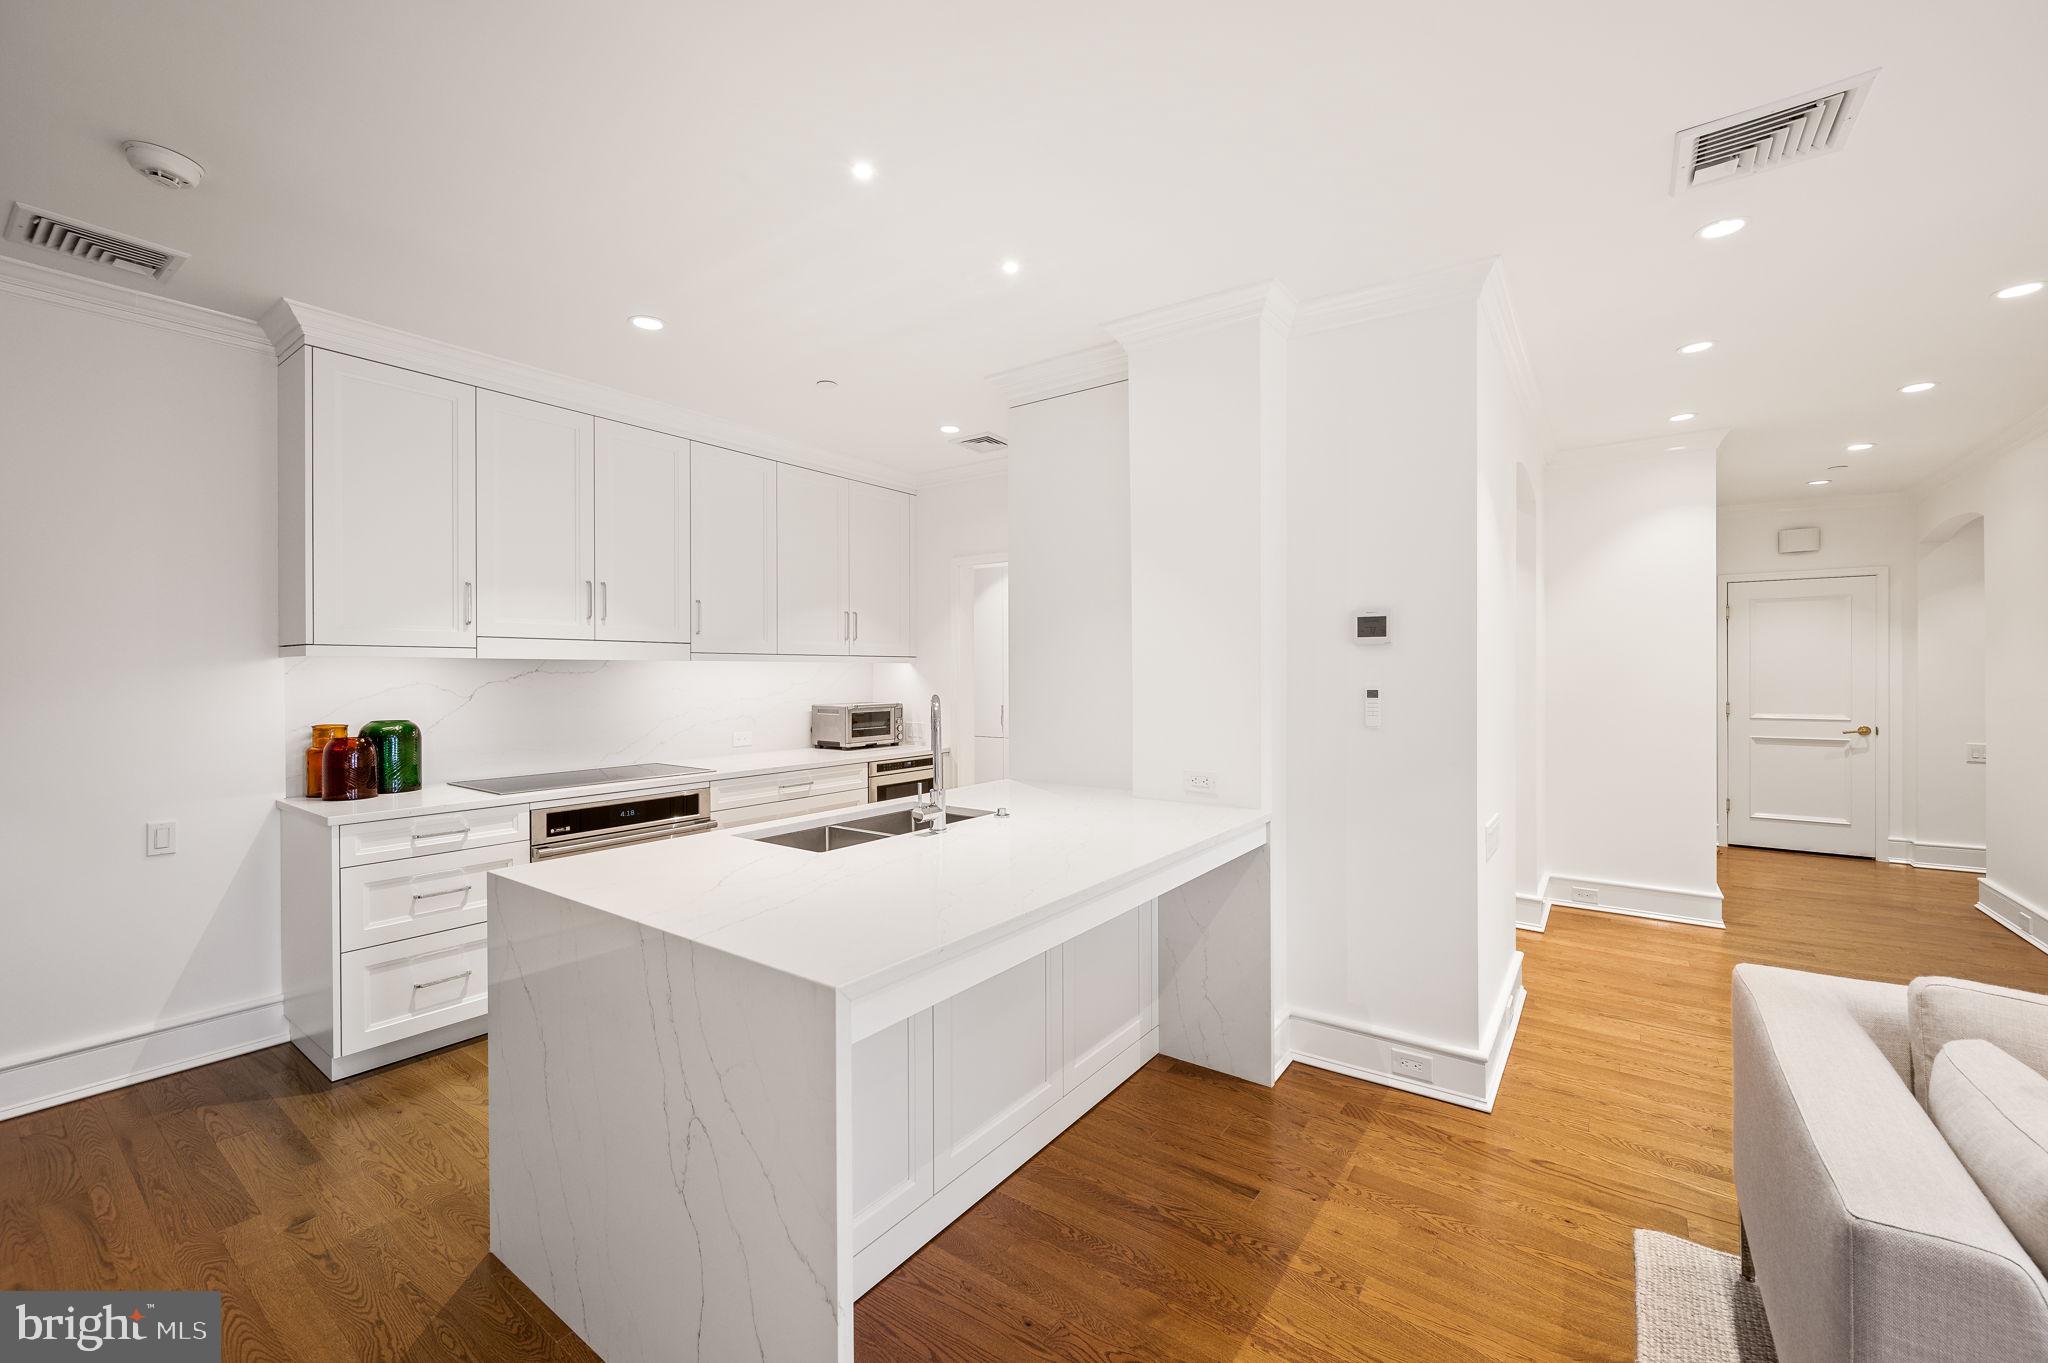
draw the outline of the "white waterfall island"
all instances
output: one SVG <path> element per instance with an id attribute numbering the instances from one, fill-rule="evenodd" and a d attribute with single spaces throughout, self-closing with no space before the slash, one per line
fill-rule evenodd
<path id="1" fill-rule="evenodd" d="M 826 815 L 537 864 L 493 875 L 490 890 L 490 1152 L 492 1250 L 609 1363 L 851 1360 L 854 1299 L 1158 1052 L 1265 1084 L 1275 1077 L 1273 953 L 1264 812 L 1136 798 L 1119 792 L 1003 781 L 952 791 L 952 806 L 1010 813 L 955 821 L 943 834 L 894 836 L 821 852 L 758 840 L 828 822 Z M 840 822 L 907 807 L 904 802 L 839 813 Z"/>

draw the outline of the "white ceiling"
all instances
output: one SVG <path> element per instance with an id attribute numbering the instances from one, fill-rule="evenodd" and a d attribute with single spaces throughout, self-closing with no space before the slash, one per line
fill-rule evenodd
<path id="1" fill-rule="evenodd" d="M 1269 276 L 1309 298 L 1500 253 L 1560 448 L 1654 437 L 1680 409 L 1723 428 L 1723 500 L 1798 496 L 1827 463 L 1852 462 L 1830 493 L 1868 494 L 1904 487 L 2048 402 L 2048 296 L 1994 303 L 1993 288 L 2048 275 L 2047 6 L 2036 0 L 1836 0 L 1687 7 L 1640 3 L 1158 3 L 686 5 L 667 0 L 553 3 L 10 0 L 0 11 L 0 193 L 192 252 L 165 293 L 252 317 L 282 295 L 642 393 L 921 475 L 966 462 L 935 428 L 1002 429 L 1005 410 L 985 374 L 1103 341 L 1100 322 Z M 1844 152 L 1674 199 L 1668 186 L 1675 131 L 1876 66 L 1884 71 Z M 207 165 L 197 191 L 158 189 L 125 168 L 120 141 L 162 141 Z M 1703 244 L 1692 230 L 1730 213 L 1750 219 L 1740 236 Z M 624 321 L 644 310 L 670 324 L 650 337 Z M 1942 386 L 1916 399 L 1894 389 L 1924 375 Z M 880 168 L 867 186 L 846 173 L 857 155 Z M 1702 336 L 1718 346 L 1683 358 L 1674 347 Z"/>

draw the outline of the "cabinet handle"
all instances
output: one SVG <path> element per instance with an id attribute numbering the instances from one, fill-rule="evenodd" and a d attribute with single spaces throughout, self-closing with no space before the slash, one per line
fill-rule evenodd
<path id="1" fill-rule="evenodd" d="M 586 619 L 594 618 L 595 608 L 595 601 L 594 584 L 589 578 L 583 581 L 585 600 L 585 613 Z"/>
<path id="2" fill-rule="evenodd" d="M 413 833 L 410 837 L 411 844 L 416 848 L 424 844 L 445 840 L 465 840 L 469 834 L 467 827 L 459 829 L 428 834 Z"/>
<path id="3" fill-rule="evenodd" d="M 419 991 L 459 980 L 466 980 L 474 974 L 473 970 L 467 970 L 429 981 L 414 983 L 411 987 L 415 995 Z"/>
<path id="4" fill-rule="evenodd" d="M 600 602 L 599 619 L 608 621 L 608 581 L 599 581 Z"/>
<path id="5" fill-rule="evenodd" d="M 807 793 L 814 787 L 814 781 L 810 780 L 800 782 L 778 785 L 778 795 L 785 794 L 792 792 Z"/>
<path id="6" fill-rule="evenodd" d="M 857 641 L 859 637 L 859 617 L 857 611 L 851 612 L 852 620 L 852 640 Z"/>
<path id="7" fill-rule="evenodd" d="M 472 581 L 464 581 L 463 586 L 463 615 L 462 624 L 466 628 L 473 624 L 474 616 L 474 585 Z"/>
<path id="8" fill-rule="evenodd" d="M 693 599 L 693 623 L 692 632 L 693 636 L 702 634 L 702 604 L 701 599 Z"/>
<path id="9" fill-rule="evenodd" d="M 465 898 L 470 887 L 465 884 L 430 891 L 416 892 L 412 895 L 412 901 L 416 904 L 422 901 L 452 894 L 463 894 Z"/>

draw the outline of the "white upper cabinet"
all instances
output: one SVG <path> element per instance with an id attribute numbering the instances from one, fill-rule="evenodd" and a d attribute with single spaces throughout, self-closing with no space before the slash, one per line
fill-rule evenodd
<path id="1" fill-rule="evenodd" d="M 691 451 L 690 540 L 690 577 L 693 602 L 693 652 L 704 653 L 771 654 L 776 652 L 776 615 L 777 463 L 713 446 L 694 444 Z"/>
<path id="2" fill-rule="evenodd" d="M 851 615 L 851 652 L 867 656 L 907 656 L 913 653 L 910 613 L 911 529 L 911 497 L 901 492 L 853 481 L 847 485 L 848 536 L 847 604 Z"/>
<path id="3" fill-rule="evenodd" d="M 689 644 L 693 601 L 690 590 L 691 492 L 690 447 L 686 440 L 600 418 L 596 424 L 596 557 L 597 603 L 596 638 L 601 640 Z"/>
<path id="4" fill-rule="evenodd" d="M 483 636 L 544 639 L 592 639 L 595 619 L 594 482 L 595 423 L 592 416 L 485 390 L 477 395 L 478 633 Z"/>
<path id="5" fill-rule="evenodd" d="M 848 483 L 845 479 L 783 464 L 778 474 L 778 651 L 785 654 L 844 654 L 850 651 L 852 630 L 847 588 L 848 544 Z"/>
<path id="6" fill-rule="evenodd" d="M 286 499 L 297 498 L 281 535 L 290 600 L 282 614 L 283 644 L 433 648 L 473 648 L 476 572 L 476 389 L 463 384 L 319 349 L 311 352 L 310 419 L 282 410 L 283 426 L 305 432 L 285 445 L 283 483 Z M 304 392 L 302 368 L 284 380 Z M 305 350 L 287 364 L 305 364 Z"/>

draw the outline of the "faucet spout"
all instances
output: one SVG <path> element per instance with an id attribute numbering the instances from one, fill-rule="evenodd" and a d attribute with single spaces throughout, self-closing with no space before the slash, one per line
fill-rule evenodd
<path id="1" fill-rule="evenodd" d="M 947 798 L 944 759 L 942 707 L 940 695 L 934 693 L 930 699 L 929 721 L 933 768 L 933 777 L 930 790 L 919 802 L 913 811 L 914 821 L 926 823 L 926 832 L 942 833 L 947 825 Z"/>

